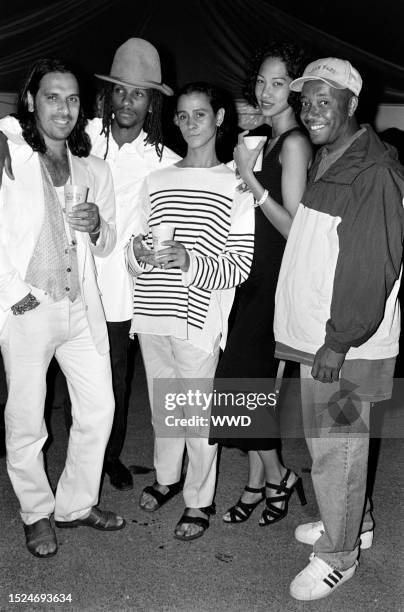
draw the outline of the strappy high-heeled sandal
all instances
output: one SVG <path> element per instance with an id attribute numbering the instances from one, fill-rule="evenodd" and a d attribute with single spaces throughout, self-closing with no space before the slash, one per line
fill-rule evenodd
<path id="1" fill-rule="evenodd" d="M 266 487 L 273 489 L 276 491 L 277 496 L 269 497 L 266 498 L 266 506 L 262 513 L 259 523 L 260 526 L 266 526 L 277 522 L 285 517 L 288 512 L 288 506 L 289 500 L 295 488 L 302 506 L 307 503 L 303 487 L 302 479 L 295 474 L 297 479 L 291 487 L 287 487 L 287 482 L 292 471 L 288 468 L 286 473 L 279 484 L 274 484 L 266 482 Z M 284 506 L 280 508 L 274 505 L 274 502 L 284 502 Z"/>
<path id="2" fill-rule="evenodd" d="M 235 505 L 228 509 L 224 516 L 222 518 L 225 523 L 240 523 L 246 521 L 250 516 L 253 511 L 265 498 L 265 488 L 256 488 L 245 486 L 245 491 L 253 493 L 261 493 L 261 497 L 257 502 L 247 503 L 242 501 L 241 497 Z M 226 514 L 230 515 L 229 519 L 225 518 Z"/>

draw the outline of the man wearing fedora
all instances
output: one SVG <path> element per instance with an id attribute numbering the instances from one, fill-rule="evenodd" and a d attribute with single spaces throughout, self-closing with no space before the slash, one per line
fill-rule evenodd
<path id="1" fill-rule="evenodd" d="M 295 532 L 296 540 L 313 546 L 309 564 L 295 577 L 290 586 L 290 595 L 299 600 L 313 600 L 325 597 L 353 576 L 357 568 L 359 551 L 372 547 L 374 523 L 366 497 L 370 411 L 373 404 L 391 397 L 400 330 L 400 316 L 397 296 L 400 282 L 404 227 L 404 169 L 399 163 L 393 150 L 382 142 L 369 125 L 358 126 L 356 112 L 362 81 L 359 72 L 347 61 L 337 58 L 324 58 L 309 64 L 301 77 L 290 83 L 290 90 L 301 93 L 301 118 L 313 142 L 319 149 L 310 171 L 307 186 L 293 223 L 284 254 L 277 287 L 274 325 L 277 357 L 300 362 L 302 412 L 305 438 L 312 458 L 311 475 L 321 520 L 298 526 Z"/>
<path id="2" fill-rule="evenodd" d="M 109 75 L 95 75 L 105 83 L 102 99 L 102 117 L 92 119 L 86 127 L 92 143 L 91 153 L 107 161 L 112 172 L 115 187 L 117 243 L 112 253 L 97 264 L 98 280 L 107 322 L 115 401 L 115 413 L 112 431 L 106 452 L 104 466 L 112 485 L 119 490 L 131 489 L 133 485 L 132 474 L 119 459 L 126 433 L 127 407 L 126 397 L 127 357 L 131 319 L 133 312 L 133 281 L 126 269 L 124 248 L 132 234 L 147 233 L 146 219 L 141 218 L 139 200 L 142 181 L 152 171 L 174 163 L 180 158 L 169 149 L 163 146 L 162 127 L 162 113 L 163 95 L 173 96 L 173 90 L 162 82 L 160 60 L 156 48 L 147 41 L 139 38 L 131 38 L 118 48 L 114 57 Z M 0 130 L 12 140 L 19 135 L 19 125 L 12 117 L 0 119 Z"/>
<path id="3" fill-rule="evenodd" d="M 111 359 L 116 407 L 113 427 L 104 464 L 112 485 L 119 489 L 128 489 L 133 486 L 131 474 L 119 459 L 125 436 L 127 407 L 126 400 L 127 353 L 130 327 L 133 311 L 133 281 L 126 268 L 124 248 L 132 234 L 147 233 L 147 219 L 142 219 L 139 197 L 143 179 L 152 171 L 174 163 L 180 158 L 169 149 L 163 146 L 162 123 L 163 95 L 172 96 L 173 90 L 162 82 L 159 55 L 154 46 L 147 41 L 139 38 L 131 38 L 118 48 L 115 54 L 109 75 L 95 75 L 105 82 L 102 118 L 91 120 L 88 129 L 92 143 L 92 153 L 107 160 L 112 171 L 115 188 L 117 215 L 117 245 L 111 255 L 98 266 L 98 277 L 107 321 L 111 350 Z"/>

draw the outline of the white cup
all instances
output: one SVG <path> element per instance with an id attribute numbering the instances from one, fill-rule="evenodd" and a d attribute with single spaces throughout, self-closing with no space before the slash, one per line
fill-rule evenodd
<path id="1" fill-rule="evenodd" d="M 153 248 L 155 252 L 162 249 L 167 248 L 167 246 L 162 244 L 163 241 L 173 240 L 175 230 L 175 226 L 171 224 L 167 223 L 160 223 L 160 224 L 152 228 L 153 244 Z"/>
<path id="2" fill-rule="evenodd" d="M 65 209 L 66 215 L 72 211 L 72 207 L 78 204 L 86 202 L 89 188 L 83 185 L 78 185 L 67 183 L 64 187 Z"/>
<path id="3" fill-rule="evenodd" d="M 267 138 L 266 136 L 253 136 L 246 135 L 244 138 L 244 143 L 246 147 L 250 150 L 254 149 L 262 142 L 266 142 Z M 262 167 L 263 153 L 263 148 L 262 148 L 255 163 L 253 170 L 255 172 L 261 171 Z"/>

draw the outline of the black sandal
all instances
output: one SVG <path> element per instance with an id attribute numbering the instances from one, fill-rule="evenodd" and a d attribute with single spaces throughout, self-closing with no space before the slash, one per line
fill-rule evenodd
<path id="1" fill-rule="evenodd" d="M 245 491 L 253 493 L 261 493 L 261 497 L 258 501 L 251 503 L 247 503 L 242 501 L 241 497 L 235 505 L 228 509 L 225 514 L 229 513 L 231 518 L 228 520 L 224 518 L 225 515 L 222 518 L 225 523 L 241 523 L 247 520 L 251 515 L 253 511 L 265 498 L 265 488 L 256 488 L 245 486 Z"/>
<path id="2" fill-rule="evenodd" d="M 30 525 L 24 524 L 24 529 L 26 540 L 26 544 L 27 548 L 32 555 L 39 558 L 46 558 L 54 556 L 57 552 L 58 548 L 55 532 L 50 522 L 49 518 L 43 518 Z M 55 543 L 55 550 L 45 554 L 41 554 L 36 551 L 41 544 L 46 544 L 48 543 Z"/>
<path id="3" fill-rule="evenodd" d="M 296 489 L 301 505 L 307 504 L 301 477 L 297 477 L 297 479 L 291 487 L 286 486 L 289 477 L 292 472 L 288 468 L 286 473 L 279 484 L 276 485 L 266 482 L 266 487 L 274 489 L 278 495 L 273 497 L 266 498 L 266 506 L 262 513 L 259 523 L 260 526 L 266 526 L 277 522 L 285 517 L 288 512 L 288 506 L 289 500 L 294 490 Z M 284 502 L 284 507 L 280 508 L 274 505 L 274 502 Z M 283 495 L 279 495 L 281 493 L 285 493 Z"/>
<path id="4" fill-rule="evenodd" d="M 59 528 L 76 528 L 82 526 L 87 526 L 102 531 L 116 531 L 124 528 L 126 524 L 125 520 L 114 512 L 101 510 L 95 505 L 91 510 L 88 516 L 70 521 L 55 521 L 55 525 Z"/>
<path id="5" fill-rule="evenodd" d="M 202 529 L 196 533 L 189 536 L 185 534 L 178 534 L 174 530 L 174 537 L 182 541 L 190 541 L 198 538 L 202 536 L 209 527 L 209 516 L 216 514 L 216 508 L 214 502 L 210 506 L 206 507 L 199 508 L 199 510 L 208 515 L 208 518 L 187 515 L 186 512 L 188 509 L 187 507 L 177 524 L 175 529 L 184 524 L 195 524 L 201 527 Z"/>
<path id="6" fill-rule="evenodd" d="M 167 493 L 163 493 L 156 488 L 159 483 L 156 481 L 153 485 L 145 487 L 142 492 L 141 497 L 139 501 L 139 505 L 144 511 L 149 512 L 153 512 L 157 510 L 167 502 L 178 493 L 181 489 L 181 481 L 178 482 L 171 485 L 165 485 L 168 489 Z M 151 496 L 156 501 L 156 505 L 152 508 L 148 508 L 140 502 L 143 494 L 147 494 Z"/>

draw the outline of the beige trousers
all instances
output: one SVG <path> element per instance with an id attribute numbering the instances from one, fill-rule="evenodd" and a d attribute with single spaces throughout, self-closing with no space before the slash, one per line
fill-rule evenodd
<path id="1" fill-rule="evenodd" d="M 92 506 L 97 504 L 104 455 L 112 424 L 114 404 L 109 354 L 100 355 L 95 348 L 90 333 L 83 304 L 80 297 L 73 304 L 66 298 L 54 304 L 44 294 L 38 307 L 21 315 L 10 315 L 0 337 L 0 344 L 7 378 L 8 396 L 5 413 L 7 461 L 8 473 L 20 505 L 21 518 L 25 524 L 31 524 L 54 513 L 56 520 L 69 521 L 86 515 Z M 50 360 L 55 355 L 66 378 L 72 405 L 72 425 L 69 438 L 66 461 L 54 495 L 44 468 L 42 448 L 48 436 L 44 418 L 44 407 L 46 392 L 46 375 Z"/>
<path id="2" fill-rule="evenodd" d="M 185 448 L 188 455 L 188 464 L 183 492 L 186 508 L 200 508 L 209 506 L 213 501 L 216 478 L 217 445 L 208 445 L 210 409 L 200 394 L 198 403 L 197 391 L 208 393 L 212 388 L 213 380 L 218 360 L 219 348 L 212 353 L 207 353 L 195 347 L 188 340 L 180 340 L 170 336 L 161 336 L 150 334 L 138 334 L 146 371 L 154 431 L 155 435 L 154 460 L 157 481 L 164 486 L 180 481 Z M 183 418 L 187 424 L 175 425 L 175 418 Z M 173 410 L 174 394 L 178 400 L 178 405 Z M 168 396 L 171 402 L 166 401 Z"/>

